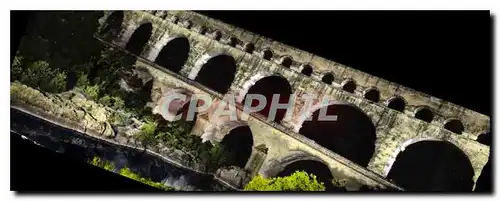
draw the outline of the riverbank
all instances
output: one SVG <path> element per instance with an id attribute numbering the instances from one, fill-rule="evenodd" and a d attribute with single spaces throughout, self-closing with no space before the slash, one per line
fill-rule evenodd
<path id="1" fill-rule="evenodd" d="M 79 95 L 63 94 L 45 94 L 18 83 L 11 83 L 11 108 L 30 115 L 53 125 L 74 131 L 72 133 L 81 137 L 88 137 L 117 146 L 125 147 L 136 150 L 138 152 L 144 152 L 150 155 L 158 158 L 177 167 L 191 171 L 201 175 L 211 176 L 215 180 L 225 186 L 233 190 L 242 190 L 232 185 L 215 174 L 206 172 L 204 167 L 186 159 L 185 155 L 181 151 L 169 149 L 168 147 L 159 146 L 146 148 L 141 143 L 133 137 L 124 133 L 116 132 L 107 121 L 107 108 L 101 106 L 88 100 L 82 100 L 72 101 Z M 64 99 L 69 97 L 69 100 Z"/>
<path id="2" fill-rule="evenodd" d="M 38 145 L 69 156 L 78 160 L 88 161 L 87 159 L 97 156 L 110 161 L 114 161 L 119 168 L 127 166 L 143 175 L 151 178 L 154 180 L 163 182 L 167 185 L 172 186 L 181 191 L 231 191 L 238 190 L 233 188 L 219 179 L 208 173 L 198 172 L 186 167 L 181 166 L 165 157 L 159 157 L 155 154 L 151 154 L 150 150 L 139 149 L 129 146 L 124 146 L 83 134 L 73 130 L 55 124 L 37 116 L 12 108 L 11 113 L 12 120 L 11 125 L 12 131 L 18 133 L 34 142 Z M 21 119 L 23 123 L 19 123 Z"/>

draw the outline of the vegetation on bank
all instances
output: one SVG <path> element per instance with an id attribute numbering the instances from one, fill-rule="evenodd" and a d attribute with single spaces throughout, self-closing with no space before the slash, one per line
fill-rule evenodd
<path id="1" fill-rule="evenodd" d="M 302 171 L 297 171 L 289 176 L 281 177 L 265 178 L 260 175 L 253 178 L 245 187 L 244 191 L 325 191 L 326 188 L 322 182 L 318 182 L 315 175 Z"/>
<path id="2" fill-rule="evenodd" d="M 91 160 L 90 159 L 89 163 L 96 166 L 112 172 L 116 171 L 121 175 L 126 177 L 137 181 L 153 187 L 158 188 L 162 190 L 168 191 L 172 191 L 175 189 L 172 187 L 167 186 L 160 182 L 156 182 L 151 180 L 152 179 L 142 177 L 138 174 L 126 167 L 116 170 L 116 168 L 114 164 L 108 161 L 100 159 L 100 158 L 96 156 Z"/>
<path id="3" fill-rule="evenodd" d="M 220 167 L 232 165 L 235 157 L 219 143 L 202 142 L 201 137 L 189 134 L 194 123 L 184 121 L 168 122 L 161 118 L 152 114 L 150 109 L 144 106 L 150 101 L 151 83 L 144 83 L 130 76 L 135 64 L 136 59 L 132 56 L 105 46 L 92 37 L 98 26 L 98 18 L 102 16 L 102 12 L 40 12 L 36 13 L 34 19 L 20 45 L 11 67 L 11 81 L 17 81 L 30 87 L 14 84 L 11 88 L 11 95 L 26 103 L 43 108 L 50 108 L 57 107 L 59 103 L 44 95 L 50 93 L 54 94 L 70 90 L 81 92 L 87 99 L 113 109 L 107 120 L 112 126 L 121 126 L 130 124 L 132 117 L 144 122 L 138 133 L 134 136 L 146 146 L 154 147 L 160 145 L 183 151 L 189 159 L 205 166 L 208 172 L 214 172 Z M 303 171 L 299 171 L 287 177 L 265 178 L 257 175 L 244 189 L 248 191 L 324 191 L 325 187 L 323 183 L 317 181 L 316 176 Z M 149 185 L 165 190 L 173 189 L 151 179 L 142 177 L 128 168 L 117 170 L 114 164 L 96 157 L 89 162 L 94 165 Z M 133 92 L 123 90 L 119 85 L 122 78 L 134 81 L 133 86 L 140 89 Z M 61 116 L 68 117 L 73 121 L 79 121 L 81 116 L 75 111 L 62 109 Z"/>
<path id="4" fill-rule="evenodd" d="M 168 122 L 153 115 L 150 108 L 144 107 L 150 101 L 151 83 L 136 83 L 140 90 L 130 92 L 122 89 L 119 83 L 122 78 L 130 78 L 130 73 L 134 68 L 136 59 L 132 56 L 105 46 L 92 37 L 98 29 L 98 18 L 102 16 L 102 12 L 38 12 L 22 40 L 12 65 L 11 72 L 12 81 L 17 81 L 43 93 L 58 93 L 70 90 L 80 92 L 88 99 L 113 109 L 107 120 L 112 126 L 123 126 L 131 123 L 129 118 L 133 117 L 145 123 L 135 137 L 143 142 L 147 146 L 156 146 L 160 144 L 185 152 L 189 160 L 199 163 L 204 164 L 209 172 L 214 172 L 218 167 L 231 165 L 230 156 L 221 144 L 203 143 L 201 137 L 190 134 L 193 123 L 184 121 Z M 26 100 L 28 104 L 38 101 L 36 100 Z M 45 99 L 49 100 L 49 105 L 53 105 L 49 99 L 40 94 Z"/>

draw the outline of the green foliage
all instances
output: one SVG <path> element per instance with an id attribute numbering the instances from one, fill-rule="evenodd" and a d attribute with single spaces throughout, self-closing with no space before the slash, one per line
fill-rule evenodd
<path id="1" fill-rule="evenodd" d="M 26 34 L 22 39 L 19 46 L 19 54 L 32 61 L 41 60 L 49 61 L 51 65 L 68 73 L 67 70 L 79 70 L 77 69 L 71 69 L 76 65 L 86 63 L 94 57 L 98 55 L 100 50 L 103 46 L 101 43 L 93 38 L 93 34 L 97 29 L 99 25 L 97 20 L 104 14 L 99 11 L 88 12 L 74 11 L 66 11 L 48 12 L 45 11 L 41 12 L 35 12 L 27 28 Z"/>
<path id="2" fill-rule="evenodd" d="M 20 49 L 12 65 L 11 72 L 12 78 L 34 88 L 38 88 L 47 92 L 58 92 L 63 91 L 67 88 L 75 86 L 79 89 L 90 99 L 112 108 L 118 112 L 113 112 L 109 120 L 114 124 L 126 124 L 129 115 L 124 115 L 120 112 L 133 113 L 129 116 L 138 118 L 147 122 L 136 137 L 147 145 L 156 145 L 159 141 L 169 147 L 184 151 L 194 160 L 207 164 L 213 170 L 222 165 L 227 164 L 227 158 L 224 154 L 224 147 L 218 144 L 214 145 L 208 142 L 202 144 L 200 136 L 190 135 L 193 123 L 181 121 L 160 124 L 154 120 L 150 109 L 143 107 L 150 101 L 150 92 L 153 82 L 147 83 L 138 93 L 130 93 L 120 89 L 119 79 L 133 68 L 136 58 L 121 51 L 109 47 L 105 47 L 98 41 L 93 38 L 98 26 L 98 18 L 102 16 L 102 12 L 79 12 L 67 11 L 63 12 L 36 12 L 33 23 L 29 25 L 28 30 L 19 47 Z M 142 84 L 142 80 L 138 79 L 138 83 Z"/>
<path id="3" fill-rule="evenodd" d="M 11 80 L 21 80 L 21 79 L 23 75 L 23 68 L 24 58 L 21 56 L 15 56 L 15 57 L 12 64 L 11 73 Z"/>
<path id="4" fill-rule="evenodd" d="M 163 183 L 159 182 L 152 181 L 151 179 L 142 177 L 139 175 L 133 172 L 128 168 L 122 168 L 121 170 L 120 168 L 119 174 L 121 175 L 129 178 L 140 182 L 148 185 L 154 187 L 167 191 L 173 190 L 173 188 L 171 187 L 165 186 Z"/>
<path id="5" fill-rule="evenodd" d="M 142 141 L 145 145 L 155 145 L 157 144 L 156 135 L 157 124 L 156 122 L 148 121 L 142 126 L 139 133 L 138 134 L 138 139 Z"/>
<path id="6" fill-rule="evenodd" d="M 112 97 L 111 98 L 111 99 L 113 103 L 112 109 L 113 108 L 117 110 L 123 109 L 125 107 L 125 103 L 124 102 L 121 98 L 114 96 Z"/>
<path id="7" fill-rule="evenodd" d="M 90 83 L 87 77 L 87 74 L 83 73 L 80 73 L 80 74 L 77 79 L 76 83 L 76 87 L 85 88 L 85 87 L 90 85 Z"/>
<path id="8" fill-rule="evenodd" d="M 108 119 L 110 119 L 110 123 L 114 125 L 123 125 L 128 123 L 128 118 L 124 115 L 118 112 L 111 112 L 110 118 Z"/>
<path id="9" fill-rule="evenodd" d="M 136 173 L 135 173 L 128 168 L 126 167 L 119 170 L 118 173 L 121 175 L 137 181 L 153 187 L 161 189 L 166 191 L 175 190 L 171 187 L 165 186 L 163 183 L 159 182 L 152 181 L 151 179 L 142 177 Z M 89 161 L 89 163 L 96 166 L 104 169 L 110 171 L 114 172 L 116 168 L 114 164 L 110 162 L 105 160 L 101 160 L 99 157 L 95 156 L 92 160 Z"/>
<path id="10" fill-rule="evenodd" d="M 97 100 L 99 99 L 100 91 L 100 86 L 96 84 L 97 85 L 84 86 L 83 91 L 84 94 L 89 98 L 93 100 Z"/>
<path id="11" fill-rule="evenodd" d="M 54 69 L 50 67 L 48 62 L 42 61 L 29 62 L 21 57 L 15 57 L 11 71 L 12 77 L 16 80 L 18 80 L 22 83 L 34 88 L 47 92 L 51 92 L 56 93 L 65 91 L 66 87 L 66 74 L 57 69 Z"/>
<path id="12" fill-rule="evenodd" d="M 109 95 L 105 95 L 99 99 L 99 102 L 104 105 L 107 106 L 111 106 L 112 104 L 111 97 Z"/>
<path id="13" fill-rule="evenodd" d="M 267 179 L 259 175 L 253 178 L 245 187 L 244 191 L 325 191 L 325 187 L 323 183 L 318 182 L 315 175 L 307 173 L 303 171 L 297 171 L 289 176 L 283 177 L 279 177 L 271 178 Z"/>
<path id="14" fill-rule="evenodd" d="M 116 168 L 114 164 L 108 161 L 102 160 L 99 157 L 95 156 L 89 163 L 96 166 L 112 172 L 115 171 Z"/>

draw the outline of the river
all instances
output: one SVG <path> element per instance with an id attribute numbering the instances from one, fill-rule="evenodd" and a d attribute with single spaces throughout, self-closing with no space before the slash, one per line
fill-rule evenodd
<path id="1" fill-rule="evenodd" d="M 135 172 L 139 173 L 141 176 L 150 178 L 155 181 L 161 181 L 166 185 L 182 191 L 227 191 L 231 190 L 214 179 L 213 175 L 200 173 L 184 168 L 175 165 L 159 157 L 150 154 L 146 152 L 123 146 L 117 145 L 91 137 L 79 132 L 55 125 L 51 123 L 15 109 L 11 108 L 11 131 L 21 135 L 33 141 L 38 145 L 79 160 L 86 161 L 96 156 L 114 163 L 118 169 L 126 166 Z"/>

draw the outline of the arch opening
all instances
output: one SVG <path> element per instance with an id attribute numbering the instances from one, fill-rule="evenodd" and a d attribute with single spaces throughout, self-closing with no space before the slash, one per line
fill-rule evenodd
<path id="1" fill-rule="evenodd" d="M 200 27 L 199 32 L 201 35 L 205 35 L 207 31 L 207 28 L 205 26 L 201 26 L 203 27 Z"/>
<path id="2" fill-rule="evenodd" d="M 420 108 L 415 114 L 415 118 L 431 123 L 434 117 L 434 116 L 433 112 L 428 108 L 426 107 L 422 107 L 424 108 Z"/>
<path id="3" fill-rule="evenodd" d="M 137 55 L 141 55 L 142 52 L 146 44 L 150 38 L 152 34 L 152 28 L 153 28 L 151 23 L 147 23 L 140 25 L 134 32 L 130 38 L 126 45 L 126 49 L 130 52 Z"/>
<path id="4" fill-rule="evenodd" d="M 489 132 L 485 132 L 487 133 L 480 134 L 477 139 L 476 141 L 482 144 L 489 146 L 491 146 L 492 138 L 491 133 Z"/>
<path id="5" fill-rule="evenodd" d="M 263 51 L 263 58 L 267 60 L 271 60 L 273 55 L 272 51 L 268 49 L 267 49 Z"/>
<path id="6" fill-rule="evenodd" d="M 355 82 L 352 80 L 348 80 L 342 85 L 342 89 L 347 92 L 351 93 L 355 93 L 354 92 L 356 88 L 357 87 Z"/>
<path id="7" fill-rule="evenodd" d="M 248 43 L 246 44 L 244 50 L 245 48 L 245 52 L 252 54 L 255 48 L 253 43 Z"/>
<path id="8" fill-rule="evenodd" d="M 364 98 L 373 102 L 378 102 L 380 99 L 380 95 L 379 91 L 373 88 L 365 92 L 364 97 Z"/>
<path id="9" fill-rule="evenodd" d="M 238 39 L 235 37 L 230 37 L 229 40 L 229 45 L 232 47 L 236 47 L 236 46 L 238 43 Z"/>
<path id="10" fill-rule="evenodd" d="M 215 31 L 213 34 L 213 39 L 217 41 L 219 41 L 221 39 L 222 35 L 223 34 L 219 31 Z"/>
<path id="11" fill-rule="evenodd" d="M 388 174 L 387 178 L 391 179 L 408 191 L 433 191 L 456 192 L 463 192 L 472 191 L 474 171 L 472 166 L 468 158 L 461 150 L 451 143 L 443 141 L 422 141 L 409 145 L 403 152 L 399 153 Z"/>
<path id="12" fill-rule="evenodd" d="M 124 15 L 123 11 L 114 11 L 106 20 L 105 25 L 101 31 L 100 30 L 100 35 L 102 36 L 105 41 L 109 41 L 117 37 L 119 34 L 121 30 L 122 22 L 123 24 Z"/>
<path id="13" fill-rule="evenodd" d="M 304 171 L 310 174 L 314 174 L 318 182 L 322 182 L 324 185 L 327 191 L 344 191 L 344 188 L 335 187 L 332 182 L 333 178 L 332 174 L 328 166 L 318 161 L 312 160 L 301 160 L 292 163 L 288 165 L 276 176 L 283 177 L 291 175 L 297 171 Z"/>
<path id="14" fill-rule="evenodd" d="M 229 55 L 222 54 L 211 58 L 202 66 L 195 79 L 198 82 L 209 88 L 222 94 L 226 94 L 228 91 L 234 79 L 236 71 L 236 62 L 233 57 Z"/>
<path id="15" fill-rule="evenodd" d="M 188 58 L 190 50 L 189 40 L 184 37 L 179 37 L 170 40 L 162 49 L 155 60 L 155 63 L 172 71 L 177 73 L 181 70 Z"/>
<path id="16" fill-rule="evenodd" d="M 281 62 L 280 64 L 285 67 L 290 68 L 292 64 L 293 61 L 292 60 L 290 57 L 283 57 Z"/>
<path id="17" fill-rule="evenodd" d="M 309 121 L 303 121 L 300 128 L 299 133 L 332 151 L 364 167 L 367 166 L 375 150 L 376 130 L 370 118 L 365 113 L 355 106 L 348 104 L 330 104 L 314 111 L 311 116 Z M 319 115 L 322 109 L 326 109 L 327 116 L 336 115 L 337 117 L 336 121 L 321 119 Z"/>
<path id="18" fill-rule="evenodd" d="M 311 75 L 313 71 L 312 67 L 309 65 L 303 65 L 302 68 L 301 72 L 302 74 L 307 76 L 311 76 Z"/>
<path id="19" fill-rule="evenodd" d="M 237 166 L 243 169 L 248 161 L 251 155 L 253 144 L 253 136 L 251 131 L 248 126 L 240 126 L 233 129 L 227 134 L 223 138 L 221 142 L 223 146 L 224 152 L 223 156 L 225 157 L 225 166 L 233 166 L 231 165 Z"/>
<path id="20" fill-rule="evenodd" d="M 246 93 L 242 102 L 244 106 L 248 104 L 253 107 L 255 107 L 259 104 L 259 100 L 254 100 L 253 99 L 251 103 L 247 103 L 248 94 L 258 94 L 263 95 L 266 99 L 265 107 L 261 110 L 258 113 L 264 116 L 268 119 L 275 122 L 280 122 L 285 116 L 287 109 L 278 109 L 276 110 L 274 118 L 270 118 L 270 112 L 272 103 L 273 95 L 277 94 L 279 95 L 278 104 L 288 104 L 290 97 L 292 93 L 292 88 L 287 79 L 281 76 L 277 75 L 271 75 L 260 79 L 251 86 Z"/>
<path id="21" fill-rule="evenodd" d="M 398 111 L 403 112 L 406 104 L 402 97 L 394 97 L 388 101 L 387 107 Z"/>
<path id="22" fill-rule="evenodd" d="M 322 78 L 322 82 L 326 83 L 327 84 L 332 84 L 333 80 L 334 82 L 334 77 L 332 73 L 326 73 Z"/>
<path id="23" fill-rule="evenodd" d="M 444 128 L 457 134 L 462 134 L 463 130 L 464 132 L 464 127 L 462 122 L 460 120 L 456 119 L 451 119 L 453 120 L 449 120 L 446 124 L 445 122 Z"/>

